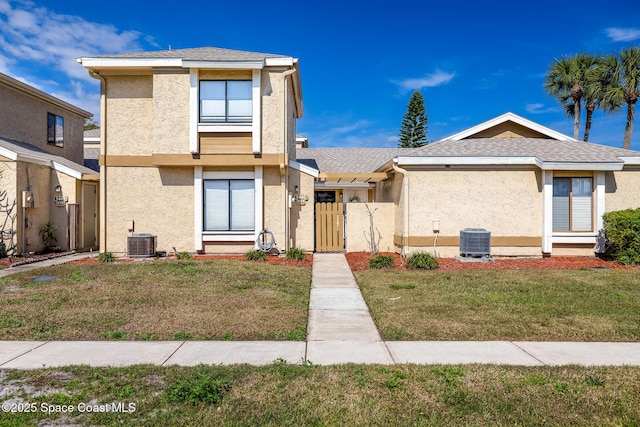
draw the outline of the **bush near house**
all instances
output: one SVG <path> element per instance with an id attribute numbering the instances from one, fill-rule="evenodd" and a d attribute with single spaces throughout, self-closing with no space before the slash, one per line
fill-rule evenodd
<path id="1" fill-rule="evenodd" d="M 374 269 L 385 269 L 392 268 L 394 264 L 394 260 L 392 256 L 379 254 L 369 259 L 369 268 Z"/>
<path id="2" fill-rule="evenodd" d="M 636 209 L 630 209 L 605 213 L 603 216 L 607 251 L 607 255 L 619 262 L 626 265 L 635 265 L 640 264 L 640 208 Z"/>
<path id="3" fill-rule="evenodd" d="M 407 267 L 413 269 L 426 269 L 428 270 L 437 269 L 439 265 L 437 259 L 431 255 L 427 253 L 423 252 L 417 252 L 410 256 L 407 260 Z"/>

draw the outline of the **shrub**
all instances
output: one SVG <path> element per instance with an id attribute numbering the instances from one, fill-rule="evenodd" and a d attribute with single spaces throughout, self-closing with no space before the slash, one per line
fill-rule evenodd
<path id="1" fill-rule="evenodd" d="M 185 252 L 177 252 L 175 256 L 176 256 L 176 259 L 181 260 L 188 260 L 192 259 L 192 257 L 188 252 L 184 251 Z"/>
<path id="2" fill-rule="evenodd" d="M 165 396 L 169 403 L 181 403 L 186 402 L 193 405 L 206 404 L 215 404 L 220 401 L 223 397 L 231 388 L 227 380 L 223 378 L 221 379 L 212 378 L 210 374 L 200 371 L 195 374 L 195 378 L 190 378 L 183 380 L 177 382 L 167 388 Z"/>
<path id="3" fill-rule="evenodd" d="M 121 331 L 113 331 L 111 332 L 106 332 L 102 334 L 103 338 L 107 339 L 108 340 L 125 340 L 127 339 L 127 335 L 125 332 Z"/>
<path id="4" fill-rule="evenodd" d="M 615 260 L 626 265 L 633 265 L 640 264 L 640 208 L 636 209 L 630 209 L 605 213 L 603 217 L 606 242 L 607 254 Z"/>
<path id="5" fill-rule="evenodd" d="M 438 262 L 436 258 L 429 254 L 424 252 L 418 252 L 410 256 L 407 260 L 407 266 L 412 269 L 426 269 L 430 270 L 438 268 Z"/>
<path id="6" fill-rule="evenodd" d="M 374 269 L 383 269 L 392 268 L 394 264 L 394 260 L 392 256 L 379 254 L 369 259 L 369 268 Z"/>
<path id="7" fill-rule="evenodd" d="M 262 261 L 266 260 L 267 254 L 264 252 L 260 250 L 254 250 L 256 249 L 248 251 L 245 255 L 247 260 L 256 261 Z"/>
<path id="8" fill-rule="evenodd" d="M 98 260 L 103 263 L 114 262 L 116 258 L 115 257 L 112 252 L 103 252 L 98 255 Z"/>
<path id="9" fill-rule="evenodd" d="M 299 261 L 303 261 L 305 256 L 305 252 L 302 249 L 293 247 L 286 250 L 286 258 L 292 260 Z"/>
<path id="10" fill-rule="evenodd" d="M 173 335 L 173 339 L 176 340 L 181 341 L 190 340 L 192 337 L 190 333 L 186 332 L 178 331 L 180 332 L 175 332 Z"/>

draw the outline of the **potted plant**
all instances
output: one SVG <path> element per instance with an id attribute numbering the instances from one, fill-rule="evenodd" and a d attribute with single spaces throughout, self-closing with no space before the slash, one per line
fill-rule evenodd
<path id="1" fill-rule="evenodd" d="M 41 226 L 39 230 L 40 235 L 45 248 L 45 250 L 51 251 L 56 249 L 57 239 L 57 228 L 53 222 L 54 221 L 49 221 Z"/>

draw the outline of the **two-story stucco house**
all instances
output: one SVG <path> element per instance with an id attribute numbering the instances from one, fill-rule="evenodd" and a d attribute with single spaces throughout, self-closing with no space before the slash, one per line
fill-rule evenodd
<path id="1" fill-rule="evenodd" d="M 253 247 L 261 231 L 267 229 L 273 233 L 278 249 L 283 250 L 291 246 L 313 246 L 313 235 L 306 236 L 309 242 L 297 241 L 295 230 L 301 217 L 312 216 L 304 222 L 312 226 L 313 209 L 290 202 L 300 183 L 302 166 L 295 161 L 296 119 L 302 116 L 303 110 L 298 59 L 287 56 L 204 47 L 199 48 L 78 58 L 78 62 L 101 82 L 100 192 L 101 196 L 100 234 L 101 250 L 120 254 L 127 251 L 128 236 L 134 233 L 147 233 L 157 236 L 157 249 L 212 253 L 241 252 Z M 312 190 L 313 176 L 307 179 Z"/>
<path id="2" fill-rule="evenodd" d="M 1 240 L 9 256 L 45 250 L 39 231 L 44 224 L 51 221 L 57 229 L 57 245 L 62 251 L 97 247 L 97 173 L 83 166 L 83 122 L 92 114 L 6 75 L 0 73 L 0 224 L 2 233 Z"/>

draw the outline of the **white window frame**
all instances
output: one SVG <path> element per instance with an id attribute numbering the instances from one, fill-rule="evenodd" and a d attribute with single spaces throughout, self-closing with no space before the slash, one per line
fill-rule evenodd
<path id="1" fill-rule="evenodd" d="M 199 94 L 199 89 L 200 75 L 198 69 L 192 68 L 190 71 L 190 129 L 189 133 L 190 143 L 190 152 L 194 154 L 199 153 L 199 133 L 233 132 L 250 132 L 252 135 L 252 152 L 255 154 L 260 154 L 262 145 L 261 140 L 262 121 L 261 116 L 262 112 L 261 95 L 261 69 L 256 69 L 252 70 L 252 121 L 248 123 L 200 123 Z"/>
<path id="2" fill-rule="evenodd" d="M 596 171 L 591 175 L 592 179 L 592 204 L 593 220 L 592 218 L 593 231 L 587 232 L 579 232 L 553 231 L 553 186 L 554 170 L 543 170 L 543 219 L 542 242 L 542 252 L 546 254 L 551 254 L 554 243 L 585 244 L 596 244 L 598 231 L 603 228 L 603 215 L 605 211 L 605 171 Z M 570 177 L 567 175 L 558 175 L 555 177 Z M 575 175 L 571 177 L 581 177 Z M 582 177 L 590 177 L 586 175 Z"/>
<path id="3" fill-rule="evenodd" d="M 194 234 L 195 238 L 194 242 L 195 250 L 199 251 L 203 250 L 204 242 L 235 242 L 254 243 L 263 227 L 263 166 L 255 166 L 253 171 L 237 172 L 239 171 L 204 171 L 201 166 L 194 167 Z M 205 180 L 254 180 L 254 229 L 250 231 L 204 231 L 204 194 L 203 192 Z"/>

